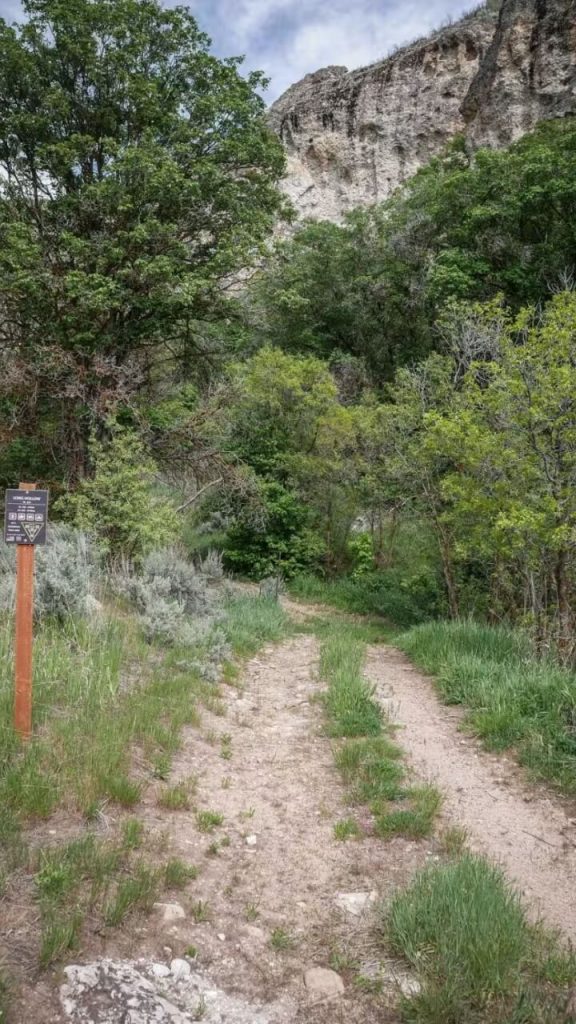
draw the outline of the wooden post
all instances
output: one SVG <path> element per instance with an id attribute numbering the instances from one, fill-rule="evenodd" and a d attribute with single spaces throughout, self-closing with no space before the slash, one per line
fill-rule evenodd
<path id="1" fill-rule="evenodd" d="M 32 730 L 32 666 L 33 644 L 33 602 L 35 545 L 17 544 L 16 606 L 15 623 L 15 693 L 14 722 L 15 730 L 24 742 L 30 738 Z M 23 490 L 36 490 L 36 484 L 20 483 L 19 487 Z"/>

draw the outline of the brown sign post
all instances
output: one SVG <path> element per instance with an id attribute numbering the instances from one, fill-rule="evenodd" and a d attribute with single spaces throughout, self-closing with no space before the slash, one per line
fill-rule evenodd
<path id="1" fill-rule="evenodd" d="M 32 730 L 32 663 L 33 641 L 33 611 L 35 544 L 45 544 L 47 523 L 48 491 L 36 490 L 36 484 L 21 483 L 19 489 L 6 491 L 4 542 L 17 545 L 16 568 L 15 651 L 15 687 L 14 726 L 16 731 L 23 740 L 29 740 Z"/>

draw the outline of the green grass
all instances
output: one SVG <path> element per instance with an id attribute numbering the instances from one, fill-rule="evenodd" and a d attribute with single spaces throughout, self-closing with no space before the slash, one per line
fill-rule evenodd
<path id="1" fill-rule="evenodd" d="M 205 810 L 197 812 L 196 818 L 198 830 L 203 833 L 210 833 L 223 824 L 224 819 L 221 813 L 210 810 Z"/>
<path id="2" fill-rule="evenodd" d="M 138 804 L 142 785 L 132 777 L 131 754 L 137 743 L 152 767 L 159 756 L 169 760 L 179 747 L 181 726 L 198 722 L 197 706 L 210 689 L 187 665 L 180 650 L 161 651 L 145 645 L 135 621 L 126 617 L 94 626 L 72 620 L 64 626 L 49 622 L 38 627 L 35 643 L 34 737 L 23 751 L 11 726 L 13 691 L 12 666 L 12 624 L 3 619 L 0 629 L 0 803 L 4 811 L 0 825 L 0 868 L 17 850 L 20 827 L 27 819 L 46 818 L 63 803 L 93 819 L 108 800 L 129 808 Z"/>
<path id="3" fill-rule="evenodd" d="M 288 617 L 279 603 L 271 599 L 249 596 L 229 598 L 225 606 L 226 617 L 223 628 L 236 656 L 244 658 L 251 656 L 267 643 L 278 642 L 288 636 L 292 628 Z"/>
<path id="4" fill-rule="evenodd" d="M 421 668 L 434 676 L 443 699 L 450 704 L 460 704 L 469 709 L 464 723 L 492 750 L 500 751 L 512 748 L 516 751 L 518 760 L 537 776 L 552 782 L 566 793 L 576 794 L 576 674 L 549 661 L 535 659 L 527 638 L 517 632 L 467 621 L 427 623 L 401 635 L 396 644 Z"/>
<path id="5" fill-rule="evenodd" d="M 346 623 L 336 623 L 326 635 L 321 647 L 320 674 L 329 684 L 326 699 L 330 735 L 345 737 L 376 735 L 381 731 L 381 711 L 374 699 L 372 688 L 362 675 L 365 652 L 364 644 L 358 640 L 353 627 Z"/>
<path id="6" fill-rule="evenodd" d="M 336 822 L 333 829 L 334 837 L 337 840 L 341 842 L 351 839 L 359 838 L 362 834 L 362 830 L 356 821 L 352 818 L 347 818 Z"/>
<path id="7" fill-rule="evenodd" d="M 320 632 L 321 642 L 320 675 L 329 685 L 324 698 L 330 735 L 347 740 L 335 748 L 336 764 L 355 801 L 369 806 L 374 817 L 376 832 L 386 839 L 397 834 L 416 839 L 430 834 L 441 800 L 440 793 L 432 786 L 413 786 L 408 784 L 401 750 L 390 737 L 392 730 L 374 698 L 372 688 L 363 676 L 365 645 L 361 627 L 338 620 L 329 626 L 322 622 Z M 335 827 L 335 838 L 346 838 L 344 825 L 338 822 Z"/>
<path id="8" fill-rule="evenodd" d="M 144 862 L 139 862 L 130 876 L 119 880 L 114 893 L 104 909 L 104 921 L 109 926 L 115 927 L 122 923 L 128 914 L 136 910 L 150 911 L 159 893 L 161 877 L 160 872 Z"/>
<path id="9" fill-rule="evenodd" d="M 164 866 L 164 882 L 167 888 L 172 889 L 184 889 L 190 881 L 196 879 L 199 873 L 197 867 L 187 863 L 178 858 L 171 858 Z"/>
<path id="10" fill-rule="evenodd" d="M 402 1000 L 402 1019 L 411 1024 L 555 1024 L 564 1019 L 563 1012 L 569 988 L 576 979 L 576 962 L 574 955 L 564 950 L 553 936 L 528 924 L 518 896 L 508 885 L 500 871 L 481 858 L 466 854 L 454 863 L 426 868 L 417 875 L 410 886 L 396 895 L 383 915 L 383 928 L 388 949 L 407 960 L 417 975 L 422 986 L 420 994 Z"/>
<path id="11" fill-rule="evenodd" d="M 270 942 L 272 948 L 278 952 L 291 949 L 294 945 L 294 939 L 284 928 L 275 928 L 272 932 Z"/>
<path id="12" fill-rule="evenodd" d="M 191 804 L 191 793 L 193 789 L 193 783 L 187 780 L 178 782 L 172 786 L 165 787 L 159 794 L 157 799 L 158 805 L 168 810 L 186 810 L 190 808 Z"/>

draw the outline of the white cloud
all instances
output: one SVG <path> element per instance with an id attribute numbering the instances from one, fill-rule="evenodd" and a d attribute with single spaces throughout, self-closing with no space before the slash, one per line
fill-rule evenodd
<path id="1" fill-rule="evenodd" d="M 308 73 L 330 64 L 340 64 L 352 69 L 380 59 L 394 47 L 428 33 L 448 16 L 457 17 L 472 6 L 474 0 L 162 0 L 168 5 L 187 2 L 203 28 L 213 36 L 218 52 L 223 55 L 246 54 L 247 69 L 263 69 L 272 82 L 267 99 L 274 99 L 289 86 Z M 19 0 L 0 0 L 0 15 L 11 22 L 19 11 Z"/>

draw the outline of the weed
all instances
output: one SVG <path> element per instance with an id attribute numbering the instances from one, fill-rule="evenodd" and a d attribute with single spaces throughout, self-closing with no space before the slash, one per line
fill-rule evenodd
<path id="1" fill-rule="evenodd" d="M 272 948 L 278 951 L 284 951 L 293 948 L 294 944 L 294 940 L 292 936 L 282 928 L 275 928 L 272 932 L 270 941 Z"/>
<path id="2" fill-rule="evenodd" d="M 357 961 L 351 954 L 336 947 L 331 952 L 329 960 L 329 966 L 338 973 L 342 973 L 346 971 L 352 971 L 357 969 Z"/>
<path id="3" fill-rule="evenodd" d="M 232 779 L 228 776 L 226 776 L 222 778 L 221 783 L 221 788 L 226 790 L 230 788 Z"/>
<path id="4" fill-rule="evenodd" d="M 231 845 L 231 841 L 229 836 L 226 835 L 222 837 L 220 844 L 222 848 L 226 848 L 230 846 Z"/>
<path id="5" fill-rule="evenodd" d="M 278 642 L 288 635 L 290 628 L 289 620 L 279 603 L 272 599 L 244 596 L 229 600 L 225 605 L 226 619 L 223 627 L 227 638 L 235 653 L 241 657 L 249 657 L 268 642 Z"/>
<path id="6" fill-rule="evenodd" d="M 468 833 L 466 829 L 457 826 L 453 826 L 445 830 L 440 836 L 440 840 L 441 848 L 448 856 L 453 857 L 459 856 L 465 849 L 468 838 Z"/>
<path id="7" fill-rule="evenodd" d="M 197 947 L 193 945 L 188 945 L 185 950 L 185 955 L 191 959 L 195 959 L 198 955 L 198 951 Z"/>
<path id="8" fill-rule="evenodd" d="M 254 818 L 255 814 L 255 808 L 251 807 L 246 810 L 240 812 L 239 817 L 240 820 L 249 820 Z"/>
<path id="9" fill-rule="evenodd" d="M 173 786 L 165 788 L 158 796 L 158 805 L 166 809 L 173 810 L 187 810 L 191 807 L 190 794 L 190 785 L 186 782 L 179 782 Z"/>
<path id="10" fill-rule="evenodd" d="M 152 769 L 152 773 L 154 777 L 165 782 L 168 778 L 171 771 L 172 759 L 170 755 L 165 753 L 163 753 L 156 756 L 153 761 Z"/>
<path id="11" fill-rule="evenodd" d="M 205 1016 L 208 1008 L 205 997 L 202 994 L 195 1008 L 194 1013 L 194 1020 L 198 1021 L 202 1020 Z"/>
<path id="12" fill-rule="evenodd" d="M 226 734 L 221 737 L 221 745 L 220 756 L 225 760 L 230 760 L 232 757 L 232 738 L 230 734 Z"/>
<path id="13" fill-rule="evenodd" d="M 432 784 L 406 790 L 404 795 L 407 806 L 392 810 L 383 810 L 379 805 L 376 811 L 376 831 L 383 837 L 389 837 L 393 835 L 401 835 L 411 839 L 421 838 L 430 834 L 435 817 L 440 807 L 442 798 L 440 792 Z"/>
<path id="14" fill-rule="evenodd" d="M 356 821 L 351 818 L 347 818 L 335 823 L 333 831 L 334 833 L 334 838 L 339 841 L 345 841 L 352 838 L 358 838 L 362 835 L 362 831 Z"/>
<path id="15" fill-rule="evenodd" d="M 197 826 L 200 832 L 205 833 L 213 832 L 215 828 L 223 824 L 224 819 L 222 814 L 211 810 L 198 811 L 196 815 Z"/>
<path id="16" fill-rule="evenodd" d="M 258 904 L 251 902 L 246 905 L 245 910 L 245 917 L 247 921 L 252 922 L 256 920 L 259 916 Z"/>
<path id="17" fill-rule="evenodd" d="M 172 858 L 164 865 L 164 880 L 167 887 L 173 889 L 183 889 L 192 880 L 198 877 L 198 869 L 193 865 L 188 864 L 177 858 Z"/>
<path id="18" fill-rule="evenodd" d="M 209 845 L 207 849 L 207 856 L 211 856 L 213 857 L 218 855 L 220 850 L 220 844 L 217 840 L 213 840 Z"/>
<path id="19" fill-rule="evenodd" d="M 104 908 L 104 919 L 106 924 L 110 926 L 118 926 L 130 912 L 137 909 L 147 911 L 151 909 L 158 893 L 160 878 L 158 872 L 141 862 L 136 867 L 133 875 L 119 881 L 114 896 Z"/>
<path id="20" fill-rule="evenodd" d="M 70 917 L 53 917 L 43 920 L 39 959 L 42 967 L 46 967 L 58 960 L 70 950 L 77 948 L 83 920 L 82 914 L 78 911 L 74 911 Z"/>
<path id="21" fill-rule="evenodd" d="M 144 826 L 142 822 L 135 818 L 131 818 L 122 823 L 122 845 L 125 850 L 133 850 L 141 847 L 144 831 Z"/>
<path id="22" fill-rule="evenodd" d="M 328 683 L 328 692 L 325 698 L 329 721 L 330 735 L 348 737 L 378 735 L 381 730 L 381 712 L 372 695 L 372 689 L 362 675 L 362 670 L 364 659 L 364 645 L 357 640 L 353 629 L 346 624 L 337 623 L 325 638 L 321 648 L 320 674 Z"/>
<path id="23" fill-rule="evenodd" d="M 123 774 L 106 778 L 104 785 L 104 790 L 108 797 L 117 803 L 124 807 L 133 807 L 140 801 L 141 795 L 141 785 Z"/>
<path id="24" fill-rule="evenodd" d="M 210 919 L 210 911 L 208 903 L 205 901 L 199 900 L 191 905 L 191 913 L 193 918 L 196 923 L 208 922 Z"/>

